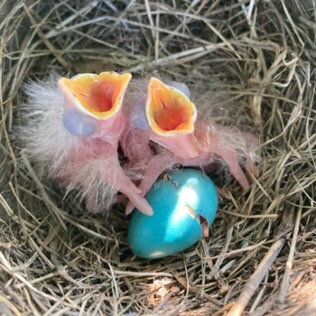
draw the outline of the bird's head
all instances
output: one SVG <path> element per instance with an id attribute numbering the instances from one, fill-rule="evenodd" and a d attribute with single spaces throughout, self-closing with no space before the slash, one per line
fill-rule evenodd
<path id="1" fill-rule="evenodd" d="M 150 138 L 155 142 L 170 150 L 170 151 L 182 158 L 192 158 L 198 155 L 199 149 L 194 137 L 194 127 L 197 115 L 197 111 L 195 106 L 190 100 L 188 96 L 189 92 L 188 88 L 184 85 L 176 82 L 172 82 L 168 85 L 154 77 L 149 80 L 146 103 L 146 115 L 150 130 Z"/>
<path id="2" fill-rule="evenodd" d="M 125 93 L 132 75 L 127 73 L 121 75 L 115 72 L 103 72 L 99 74 L 80 74 L 75 76 L 70 79 L 66 78 L 61 78 L 58 83 L 61 90 L 65 98 L 65 108 L 63 121 L 66 129 L 71 133 L 78 136 L 88 136 L 93 134 L 101 125 L 103 129 L 114 128 L 113 124 L 115 120 L 120 114 Z"/>

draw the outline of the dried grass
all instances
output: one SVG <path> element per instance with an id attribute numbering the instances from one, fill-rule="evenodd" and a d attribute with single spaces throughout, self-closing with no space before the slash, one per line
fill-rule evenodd
<path id="1" fill-rule="evenodd" d="M 0 311 L 6 315 L 186 315 L 237 315 L 244 310 L 252 315 L 315 315 L 315 268 L 316 262 L 315 239 L 316 226 L 315 205 L 315 147 L 316 143 L 315 124 L 316 52 L 315 47 L 316 1 L 282 0 L 176 1 L 87 1 L 62 0 L 13 1 L 0 1 L 0 90 L 0 290 Z M 63 74 L 103 70 L 132 71 L 136 77 L 145 73 L 158 71 L 163 75 L 184 82 L 192 87 L 219 90 L 229 104 L 238 104 L 241 112 L 246 112 L 261 140 L 259 173 L 249 193 L 241 194 L 237 184 L 231 186 L 230 200 L 223 201 L 209 237 L 182 254 L 155 261 L 140 260 L 132 256 L 126 242 L 127 219 L 120 210 L 112 211 L 107 218 L 86 213 L 83 207 L 75 202 L 74 194 L 64 198 L 64 193 L 52 183 L 41 181 L 23 153 L 21 144 L 16 140 L 14 130 L 23 121 L 21 106 L 25 98 L 21 86 L 31 78 L 43 78 L 53 71 Z M 223 97 L 215 99 L 219 108 L 223 103 Z"/>

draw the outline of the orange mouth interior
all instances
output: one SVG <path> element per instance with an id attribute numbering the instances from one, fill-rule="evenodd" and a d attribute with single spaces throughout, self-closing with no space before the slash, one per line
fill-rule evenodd
<path id="1" fill-rule="evenodd" d="M 63 78 L 60 81 L 60 85 L 79 102 L 82 107 L 95 117 L 100 118 L 106 118 L 116 113 L 121 105 L 124 94 L 132 75 L 126 73 L 121 75 L 113 72 L 103 72 L 98 75 L 94 74 L 84 74 L 71 79 Z"/>
<path id="2" fill-rule="evenodd" d="M 160 134 L 164 134 L 171 131 L 193 132 L 194 118 L 196 110 L 194 106 L 187 97 L 178 91 L 164 84 L 156 78 L 152 78 L 149 84 L 149 93 L 147 107 L 147 113 L 152 129 Z"/>

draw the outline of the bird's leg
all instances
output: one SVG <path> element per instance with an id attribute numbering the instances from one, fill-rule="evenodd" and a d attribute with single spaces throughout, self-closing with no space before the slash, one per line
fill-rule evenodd
<path id="1" fill-rule="evenodd" d="M 179 161 L 178 157 L 167 151 L 164 151 L 152 157 L 148 162 L 147 167 L 144 173 L 143 178 L 139 186 L 141 190 L 143 197 L 148 192 L 157 179 L 162 173 L 165 170 L 171 167 Z M 135 207 L 138 207 L 130 200 L 126 207 L 126 214 L 131 213 Z"/>
<path id="2" fill-rule="evenodd" d="M 178 157 L 169 152 L 165 151 L 160 153 L 155 156 L 149 161 L 142 180 L 139 186 L 141 190 L 143 195 L 147 194 L 147 193 L 160 175 L 161 175 L 163 171 L 171 167 L 179 161 Z"/>
<path id="3" fill-rule="evenodd" d="M 119 191 L 128 197 L 128 198 L 139 210 L 145 214 L 150 215 L 152 214 L 152 209 L 147 200 L 143 197 L 141 189 L 137 188 L 133 182 L 130 179 L 124 172 L 120 165 L 117 155 L 116 149 L 113 149 L 113 155 L 109 156 L 109 160 L 108 163 L 109 167 L 104 175 L 103 175 L 107 182 L 114 187 Z"/>
<path id="4" fill-rule="evenodd" d="M 85 139 L 80 148 L 71 151 L 66 162 L 67 164 L 61 173 L 63 177 L 61 180 L 69 184 L 73 187 L 78 187 L 85 197 L 87 207 L 96 212 L 101 211 L 105 205 L 113 204 L 108 201 L 102 200 L 102 196 L 109 198 L 114 203 L 114 195 L 119 191 L 128 197 L 140 209 L 145 213 L 151 214 L 152 210 L 149 204 L 143 197 L 141 192 L 124 172 L 119 161 L 117 151 L 117 144 L 110 144 L 100 139 Z"/>
<path id="5" fill-rule="evenodd" d="M 215 154 L 219 156 L 227 163 L 229 170 L 232 175 L 240 184 L 246 191 L 250 188 L 249 183 L 245 175 L 240 166 L 237 153 L 232 144 L 226 140 L 219 140 L 218 136 L 210 136 L 209 151 L 210 154 Z"/>
<path id="6" fill-rule="evenodd" d="M 252 161 L 251 159 L 247 158 L 246 157 L 245 168 L 246 169 L 248 173 L 256 175 L 257 174 L 257 170 L 255 165 Z"/>
<path id="7" fill-rule="evenodd" d="M 255 151 L 254 150 L 259 147 L 259 141 L 257 137 L 252 133 L 248 132 L 241 132 L 235 129 L 227 127 L 221 126 L 217 126 L 214 124 L 219 132 L 223 132 L 226 136 L 232 137 L 232 139 L 237 138 L 235 137 L 242 139 L 248 149 L 248 153 L 245 149 L 244 153 L 245 157 L 246 160 L 244 164 L 245 168 L 249 173 L 256 174 L 256 167 L 254 163 L 254 157 L 251 157 L 250 153 Z M 233 148 L 234 144 L 231 144 L 232 149 Z"/>

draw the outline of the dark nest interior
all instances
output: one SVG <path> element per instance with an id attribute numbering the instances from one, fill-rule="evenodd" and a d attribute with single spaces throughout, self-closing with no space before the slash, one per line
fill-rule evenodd
<path id="1" fill-rule="evenodd" d="M 316 2 L 312 0 L 296 0 L 160 1 L 152 0 L 93 1 L 57 0 L 19 1 L 1 0 L 0 5 L 0 141 L 0 315 L 173 315 L 316 315 L 315 185 L 316 137 L 315 131 L 316 47 Z M 23 145 L 16 136 L 16 127 L 23 125 L 24 84 L 33 79 L 43 79 L 53 72 L 66 76 L 86 72 L 110 71 L 132 72 L 135 78 L 155 72 L 185 83 L 194 90 L 201 88 L 214 92 L 213 109 L 234 103 L 260 140 L 258 177 L 252 176 L 252 189 L 244 193 L 234 180 L 226 187 L 229 198 L 221 201 L 219 211 L 209 235 L 184 252 L 160 260 L 141 260 L 131 254 L 126 237 L 129 220 L 119 208 L 97 215 L 88 213 L 72 192 L 66 195 L 63 189 L 49 179 L 41 178 L 23 151 Z"/>

